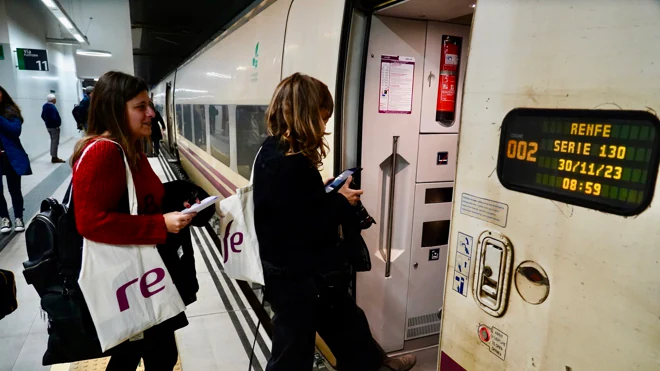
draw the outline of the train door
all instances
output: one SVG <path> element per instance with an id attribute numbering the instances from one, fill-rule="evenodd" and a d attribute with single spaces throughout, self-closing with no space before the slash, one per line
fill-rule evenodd
<path id="1" fill-rule="evenodd" d="M 173 103 L 172 90 L 172 86 L 171 82 L 166 82 L 166 88 L 165 101 L 167 133 L 167 141 L 169 150 L 173 153 L 175 152 L 176 135 L 175 124 L 174 110 Z"/>
<path id="2" fill-rule="evenodd" d="M 477 4 L 464 94 L 448 268 L 445 289 L 439 363 L 441 371 L 490 370 L 660 370 L 660 228 L 660 205 L 655 200 L 659 150 L 660 50 L 657 46 L 660 39 L 660 4 L 655 0 L 629 2 L 605 1 L 595 8 L 591 2 L 509 0 L 505 1 L 481 1 Z"/>
<path id="3" fill-rule="evenodd" d="M 372 271 L 357 274 L 356 295 L 357 301 L 367 314 L 375 337 L 386 351 L 408 350 L 437 345 L 448 249 L 454 176 L 456 167 L 458 132 L 460 125 L 460 97 L 467 56 L 472 8 L 462 1 L 448 1 L 445 6 L 421 0 L 412 0 L 375 12 L 370 20 L 365 70 L 361 138 L 361 186 L 365 193 L 362 199 L 364 205 L 379 223 L 365 231 L 363 235 L 372 255 Z M 445 22 L 457 19 L 467 25 Z"/>

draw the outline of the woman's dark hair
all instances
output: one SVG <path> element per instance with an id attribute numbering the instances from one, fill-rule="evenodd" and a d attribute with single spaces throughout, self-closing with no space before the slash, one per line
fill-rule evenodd
<path id="1" fill-rule="evenodd" d="M 98 137 L 103 136 L 120 144 L 124 150 L 129 164 L 134 168 L 137 164 L 142 148 L 139 141 L 132 142 L 126 109 L 126 103 L 142 92 L 148 91 L 148 86 L 144 81 L 138 78 L 124 73 L 111 71 L 101 76 L 95 85 L 90 104 L 88 116 L 88 125 L 87 136 L 79 141 L 74 150 L 74 154 L 71 161 L 72 165 L 78 160 L 87 144 Z"/>
<path id="2" fill-rule="evenodd" d="M 331 116 L 334 108 L 332 96 L 327 86 L 319 80 L 306 75 L 296 73 L 282 80 L 276 89 L 266 114 L 266 122 L 269 134 L 280 139 L 290 153 L 301 153 L 308 158 L 311 164 L 316 167 L 321 167 L 323 159 L 327 155 L 328 146 L 324 139 L 327 134 L 324 129 L 326 123 Z"/>
<path id="3" fill-rule="evenodd" d="M 15 118 L 19 119 L 22 124 L 24 122 L 20 109 L 15 103 L 11 97 L 4 88 L 0 85 L 0 91 L 2 94 L 2 100 L 0 103 L 0 114 L 7 119 Z"/>

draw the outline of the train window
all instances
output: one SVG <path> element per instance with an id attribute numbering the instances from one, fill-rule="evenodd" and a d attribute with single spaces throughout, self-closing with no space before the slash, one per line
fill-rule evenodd
<path id="1" fill-rule="evenodd" d="M 180 105 L 176 105 L 176 116 L 177 128 L 178 134 L 182 134 L 183 132 L 182 126 L 183 124 L 183 117 L 182 106 Z"/>
<path id="2" fill-rule="evenodd" d="M 183 134 L 185 138 L 194 143 L 193 138 L 193 128 L 191 120 L 192 120 L 191 107 L 191 105 L 183 105 Z"/>
<path id="3" fill-rule="evenodd" d="M 644 111 L 544 109 L 525 109 L 511 110 L 504 119 L 502 127 L 497 170 L 500 181 L 505 187 L 512 190 L 619 215 L 628 216 L 639 214 L 649 206 L 654 192 L 658 168 L 660 144 L 660 122 L 656 116 Z"/>
<path id="4" fill-rule="evenodd" d="M 206 150 L 206 111 L 204 105 L 193 105 L 194 127 L 194 143 L 199 147 Z"/>
<path id="5" fill-rule="evenodd" d="M 432 247 L 436 246 L 447 245 L 449 241 L 450 224 L 450 220 L 442 220 L 440 221 L 436 221 L 424 222 L 422 228 L 422 247 Z"/>
<path id="6" fill-rule="evenodd" d="M 443 203 L 452 202 L 453 192 L 453 187 L 445 187 L 443 188 L 432 188 L 426 189 L 425 196 L 425 204 Z"/>
<path id="7" fill-rule="evenodd" d="M 265 113 L 268 106 L 236 106 L 236 127 L 237 149 L 237 159 L 238 173 L 244 177 L 249 179 L 251 172 L 251 168 L 255 157 L 261 145 L 267 136 L 265 120 Z"/>
<path id="8" fill-rule="evenodd" d="M 210 138 L 211 152 L 212 156 L 227 166 L 230 166 L 230 134 L 228 105 L 209 105 L 209 112 Z"/>

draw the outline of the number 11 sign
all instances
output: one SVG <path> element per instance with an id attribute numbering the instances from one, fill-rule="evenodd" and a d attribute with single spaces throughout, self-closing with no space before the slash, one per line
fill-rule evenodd
<path id="1" fill-rule="evenodd" d="M 19 71 L 20 70 L 49 71 L 47 52 L 46 50 L 32 49 L 28 49 L 16 48 L 18 64 Z"/>

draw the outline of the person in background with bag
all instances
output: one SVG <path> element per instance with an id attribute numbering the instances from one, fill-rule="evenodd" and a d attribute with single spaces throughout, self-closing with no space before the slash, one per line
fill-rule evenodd
<path id="1" fill-rule="evenodd" d="M 152 156 L 156 157 L 160 154 L 160 143 L 163 138 L 163 133 L 166 129 L 163 119 L 159 112 L 155 108 L 153 102 L 150 102 L 150 105 L 155 114 L 154 118 L 152 118 L 151 123 L 152 127 L 151 140 L 153 147 L 153 151 Z M 162 126 L 162 131 L 160 130 Z"/>
<path id="2" fill-rule="evenodd" d="M 11 232 L 12 223 L 9 217 L 8 207 L 3 194 L 1 176 L 5 175 L 7 179 L 7 184 L 11 197 L 15 220 L 14 231 L 21 232 L 25 230 L 23 218 L 24 204 L 21 187 L 21 176 L 32 174 L 29 158 L 23 147 L 19 138 L 22 131 L 23 119 L 20 108 L 16 105 L 11 97 L 4 88 L 0 86 L 0 206 L 0 233 L 7 233 Z"/>
<path id="3" fill-rule="evenodd" d="M 350 177 L 338 192 L 326 193 L 319 170 L 328 147 L 324 140 L 326 125 L 334 110 L 332 97 L 326 85 L 316 79 L 296 73 L 282 81 L 276 89 L 266 114 L 266 120 L 269 136 L 263 144 L 255 162 L 254 179 L 254 201 L 255 227 L 258 239 L 265 280 L 265 298 L 274 310 L 272 356 L 265 371 L 303 371 L 312 369 L 316 332 L 322 337 L 337 359 L 339 371 L 411 370 L 416 360 L 413 356 L 388 358 L 372 337 L 366 317 L 348 293 L 347 260 L 346 252 L 338 248 L 338 228 L 341 223 L 358 223 L 353 205 L 357 204 L 362 191 L 349 189 Z"/>
<path id="4" fill-rule="evenodd" d="M 148 89 L 146 83 L 135 77 L 119 72 L 108 72 L 100 78 L 96 85 L 91 101 L 87 135 L 77 143 L 71 162 L 74 168 L 73 189 L 74 209 L 78 231 L 86 239 L 101 243 L 116 245 L 160 245 L 168 243 L 168 234 L 177 234 L 189 225 L 195 215 L 178 212 L 163 213 L 162 208 L 165 191 L 163 184 L 154 172 L 141 148 L 140 141 L 149 137 L 151 133 L 151 123 L 154 113 L 149 104 Z M 188 325 L 185 313 L 181 313 L 145 331 L 142 340 L 126 341 L 112 349 L 112 356 L 106 370 L 135 370 L 142 357 L 146 370 L 172 370 L 179 358 L 173 331 Z M 129 215 L 126 171 L 123 155 L 130 166 L 137 197 L 138 215 Z M 86 153 L 83 161 L 76 167 L 78 160 L 89 145 L 94 145 Z M 166 253 L 159 248 L 159 253 L 176 254 L 176 249 Z M 121 150 L 111 140 L 121 145 Z M 171 259 L 163 257 L 164 263 Z"/>

